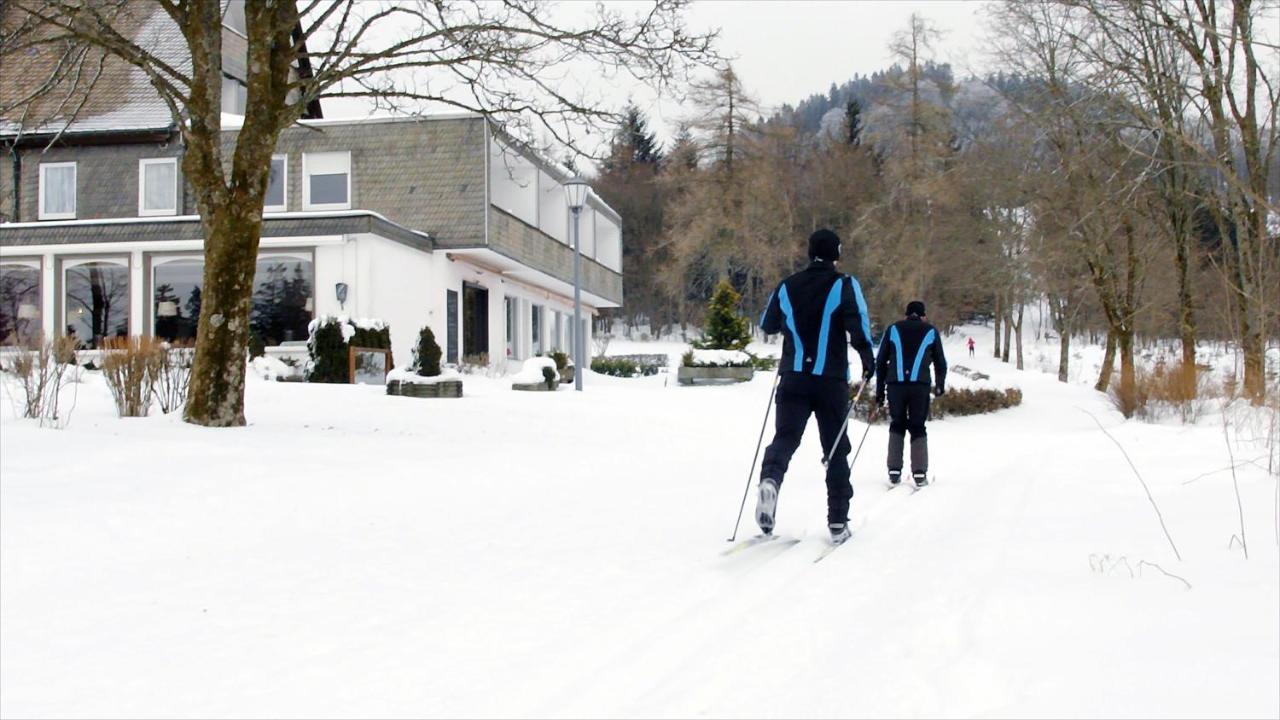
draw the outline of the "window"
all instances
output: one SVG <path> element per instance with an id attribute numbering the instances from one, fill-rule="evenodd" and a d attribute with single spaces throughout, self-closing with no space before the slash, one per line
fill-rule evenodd
<path id="1" fill-rule="evenodd" d="M 244 116 L 247 105 L 247 88 L 242 82 L 235 78 L 224 75 L 222 79 L 221 100 L 221 112 Z"/>
<path id="2" fill-rule="evenodd" d="M 129 333 L 129 268 L 126 260 L 79 260 L 74 262 L 67 262 L 63 265 L 65 294 L 64 303 L 64 324 L 66 335 L 75 338 L 81 347 L 98 348 L 105 337 L 126 337 Z"/>
<path id="3" fill-rule="evenodd" d="M 204 260 L 199 257 L 184 257 L 155 261 L 152 272 L 154 336 L 170 341 L 195 340 L 201 306 Z"/>
<path id="4" fill-rule="evenodd" d="M 38 218 L 42 220 L 71 219 L 76 218 L 76 162 L 66 162 L 64 163 L 41 163 L 39 169 Z"/>
<path id="5" fill-rule="evenodd" d="M 42 325 L 41 300 L 41 274 L 39 261 L 8 261 L 0 264 L 0 346 L 22 345 L 29 346 L 39 339 Z"/>
<path id="6" fill-rule="evenodd" d="M 303 154 L 303 171 L 304 177 L 303 210 L 330 210 L 350 208 L 350 167 L 351 161 L 349 152 L 331 152 Z"/>
<path id="7" fill-rule="evenodd" d="M 552 349 L 563 352 L 564 348 L 562 321 L 562 313 L 558 311 L 553 311 Z"/>
<path id="8" fill-rule="evenodd" d="M 314 315 L 314 264 L 310 253 L 270 253 L 259 255 L 256 264 L 250 326 L 266 346 L 305 342 L 308 337 L 308 326 Z"/>
<path id="9" fill-rule="evenodd" d="M 264 200 L 264 212 L 282 212 L 287 211 L 287 195 L 288 189 L 287 172 L 288 166 L 287 155 L 273 155 L 268 184 Z"/>
<path id="10" fill-rule="evenodd" d="M 516 302 L 514 298 L 509 297 L 504 298 L 506 325 L 506 357 L 513 359 L 518 359 L 516 351 L 516 329 L 517 325 Z"/>
<path id="11" fill-rule="evenodd" d="M 139 216 L 177 215 L 177 158 L 139 159 Z"/>
<path id="12" fill-rule="evenodd" d="M 250 327 L 267 347 L 306 341 L 308 334 L 308 325 L 314 314 L 314 267 L 311 253 L 267 253 L 260 254 L 256 262 L 250 319 Z M 152 267 L 154 335 L 169 341 L 195 339 L 201 307 L 204 261 L 201 256 L 183 256 L 155 260 Z"/>
<path id="13" fill-rule="evenodd" d="M 542 306 L 536 305 L 531 305 L 531 335 L 532 349 L 535 354 L 541 354 L 544 350 L 542 340 L 542 328 L 543 310 Z"/>

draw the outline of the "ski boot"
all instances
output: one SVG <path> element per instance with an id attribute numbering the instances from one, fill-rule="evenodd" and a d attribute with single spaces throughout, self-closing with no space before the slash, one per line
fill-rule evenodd
<path id="1" fill-rule="evenodd" d="M 828 527 L 830 532 L 833 545 L 840 545 L 849 539 L 851 536 L 847 521 L 842 523 L 829 523 Z"/>
<path id="2" fill-rule="evenodd" d="M 915 485 L 917 489 L 922 488 L 929 484 L 925 472 L 913 472 L 912 474 Z"/>
<path id="3" fill-rule="evenodd" d="M 774 527 L 774 520 L 778 496 L 778 482 L 772 479 L 766 478 L 760 481 L 758 488 L 758 502 L 756 510 L 756 521 L 764 535 L 770 535 Z"/>
<path id="4" fill-rule="evenodd" d="M 889 482 L 891 486 L 896 486 L 900 483 L 901 479 L 901 469 L 895 470 L 888 470 L 889 478 Z"/>

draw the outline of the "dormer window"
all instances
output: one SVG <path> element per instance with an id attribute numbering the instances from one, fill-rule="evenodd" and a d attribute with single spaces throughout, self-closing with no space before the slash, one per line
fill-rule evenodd
<path id="1" fill-rule="evenodd" d="M 75 162 L 65 162 L 61 163 L 40 163 L 39 171 L 38 218 L 44 220 L 75 219 L 76 215 L 76 183 L 77 175 Z"/>
<path id="2" fill-rule="evenodd" d="M 349 152 L 326 152 L 303 154 L 303 210 L 343 210 L 350 209 L 351 167 L 351 157 Z"/>
<path id="3" fill-rule="evenodd" d="M 177 214 L 177 158 L 139 159 L 139 216 L 161 216 Z"/>

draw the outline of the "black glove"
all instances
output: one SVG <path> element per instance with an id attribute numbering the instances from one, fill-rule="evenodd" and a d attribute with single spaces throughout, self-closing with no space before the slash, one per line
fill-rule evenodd
<path id="1" fill-rule="evenodd" d="M 940 397 L 945 394 L 945 388 L 940 386 L 939 387 L 935 387 L 934 392 L 934 397 Z"/>

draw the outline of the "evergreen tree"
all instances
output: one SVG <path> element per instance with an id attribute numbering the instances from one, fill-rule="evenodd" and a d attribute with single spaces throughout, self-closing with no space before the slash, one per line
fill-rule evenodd
<path id="1" fill-rule="evenodd" d="M 745 349 L 751 338 L 747 321 L 737 312 L 741 297 L 726 278 L 718 283 L 708 306 L 704 338 L 698 346 L 702 349 L 740 350 Z"/>
<path id="2" fill-rule="evenodd" d="M 417 345 L 413 351 L 413 361 L 410 369 L 419 375 L 429 377 L 438 376 L 441 372 L 440 362 L 442 354 L 441 348 L 435 339 L 433 331 L 428 327 L 423 327 L 420 331 Z"/>

